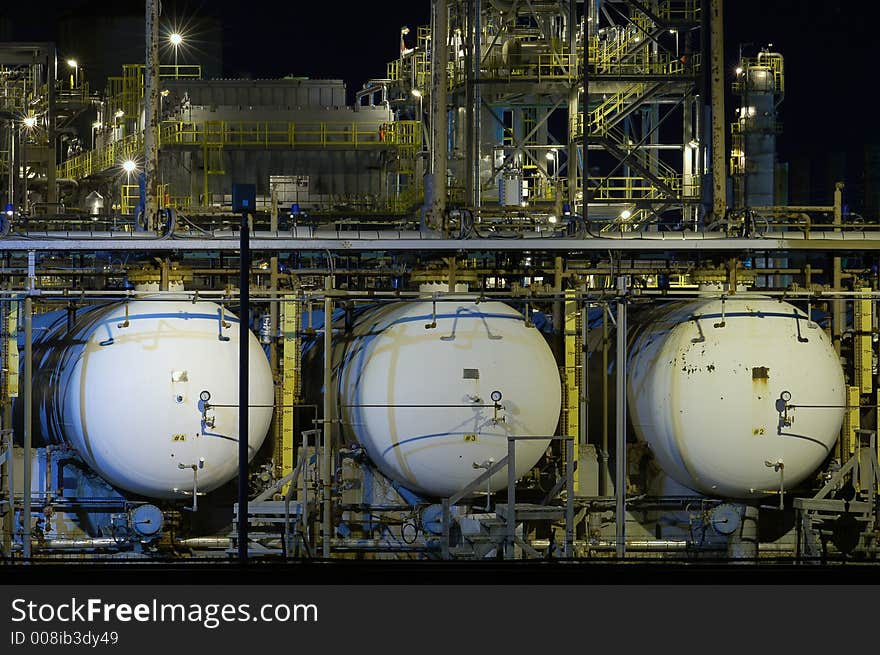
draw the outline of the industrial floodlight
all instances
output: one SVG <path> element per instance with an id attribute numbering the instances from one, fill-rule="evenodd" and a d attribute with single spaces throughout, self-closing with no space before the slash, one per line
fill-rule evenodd
<path id="1" fill-rule="evenodd" d="M 171 34 L 169 38 L 170 43 L 174 46 L 178 46 L 183 42 L 183 38 L 180 34 L 175 32 L 175 33 Z"/>
<path id="2" fill-rule="evenodd" d="M 411 92 L 412 96 L 416 98 L 422 98 L 422 92 L 418 89 L 412 89 Z"/>
<path id="3" fill-rule="evenodd" d="M 28 129 L 32 129 L 36 126 L 37 120 L 36 116 L 29 116 L 23 119 L 23 123 Z"/>
<path id="4" fill-rule="evenodd" d="M 129 174 L 133 172 L 136 168 L 136 163 L 132 160 L 125 160 L 122 165 L 124 171 Z"/>

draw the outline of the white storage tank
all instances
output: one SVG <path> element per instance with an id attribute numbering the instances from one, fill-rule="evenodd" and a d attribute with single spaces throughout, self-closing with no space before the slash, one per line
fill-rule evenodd
<path id="1" fill-rule="evenodd" d="M 396 303 L 365 312 L 357 318 L 349 338 L 339 341 L 333 355 L 337 359 L 336 398 L 344 435 L 362 445 L 381 472 L 408 488 L 431 497 L 448 497 L 458 492 L 485 471 L 483 467 L 507 455 L 507 436 L 549 436 L 555 433 L 560 411 L 561 389 L 557 366 L 547 343 L 537 328 L 526 326 L 522 315 L 506 304 L 495 302 L 476 303 L 470 299 L 436 303 L 436 316 L 431 302 Z M 540 459 L 550 443 L 549 439 L 519 441 L 516 446 L 516 477 L 521 477 Z M 503 469 L 489 480 L 492 491 L 506 486 L 507 470 Z"/>
<path id="2" fill-rule="evenodd" d="M 190 497 L 196 481 L 199 493 L 213 490 L 236 476 L 238 459 L 238 319 L 214 303 L 177 300 L 139 300 L 80 309 L 73 317 L 59 311 L 35 319 L 34 368 L 34 428 L 45 443 L 69 444 L 96 473 L 118 488 L 150 498 L 181 499 Z M 251 333 L 249 376 L 250 411 L 248 440 L 250 457 L 258 451 L 268 431 L 274 398 L 273 383 L 268 361 L 256 338 Z M 231 406 L 211 408 L 204 413 L 200 393 L 209 391 L 211 404 Z"/>
<path id="3" fill-rule="evenodd" d="M 782 477 L 786 488 L 793 487 L 817 470 L 836 442 L 843 418 L 845 399 L 845 382 L 840 362 L 826 334 L 800 310 L 787 303 L 765 298 L 735 300 L 706 299 L 669 303 L 639 317 L 639 325 L 630 336 L 628 395 L 630 415 L 637 436 L 649 445 L 663 470 L 680 484 L 713 497 L 747 499 L 779 491 Z M 790 405 L 823 405 L 822 409 L 804 407 L 790 410 L 791 425 L 784 425 L 777 403 L 784 391 L 791 394 Z"/>

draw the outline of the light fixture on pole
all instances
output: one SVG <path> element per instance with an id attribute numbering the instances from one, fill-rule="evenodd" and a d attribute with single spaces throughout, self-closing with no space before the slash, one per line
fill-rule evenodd
<path id="1" fill-rule="evenodd" d="M 423 122 L 423 93 L 419 89 L 413 88 L 411 91 L 412 96 L 418 99 L 418 117 L 417 119 L 420 124 Z"/>
<path id="2" fill-rule="evenodd" d="M 73 69 L 73 74 L 71 78 L 71 89 L 75 88 L 78 83 L 78 61 L 74 59 L 68 59 L 66 62 L 69 67 Z"/>
<path id="3" fill-rule="evenodd" d="M 169 40 L 174 50 L 174 68 L 175 66 L 174 75 L 175 78 L 179 77 L 178 72 L 178 47 L 182 44 L 183 40 L 182 35 L 177 32 L 175 32 L 170 35 Z"/>
<path id="4" fill-rule="evenodd" d="M 555 190 L 556 184 L 556 179 L 558 175 L 558 151 L 556 148 L 552 148 L 546 153 L 545 157 L 548 162 L 548 168 L 547 175 L 550 180 L 552 186 Z M 553 171 L 551 176 L 550 169 L 550 162 L 553 162 Z"/>

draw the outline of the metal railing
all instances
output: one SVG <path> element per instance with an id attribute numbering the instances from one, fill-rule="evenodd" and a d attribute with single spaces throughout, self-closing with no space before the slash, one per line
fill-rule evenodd
<path id="1" fill-rule="evenodd" d="M 552 440 L 565 442 L 566 471 L 564 478 L 564 485 L 566 490 L 565 521 L 565 557 L 573 557 L 574 531 L 574 437 L 566 434 L 561 436 L 507 436 L 507 455 L 487 468 L 484 472 L 456 494 L 442 500 L 442 539 L 441 546 L 443 559 L 450 559 L 451 507 L 481 487 L 493 476 L 502 470 L 507 470 L 507 489 L 506 530 L 504 544 L 506 557 L 513 558 L 517 545 L 534 557 L 538 554 L 526 542 L 516 536 L 516 503 L 515 499 L 516 469 L 516 441 Z"/>
<path id="2" fill-rule="evenodd" d="M 267 149 L 280 147 L 353 148 L 393 147 L 416 150 L 421 146 L 421 132 L 418 121 L 398 121 L 385 123 L 337 122 L 312 122 L 304 123 L 261 121 L 209 121 L 197 123 L 178 121 L 166 121 L 160 125 L 160 147 L 196 146 L 209 148 L 242 147 Z M 57 170 L 58 177 L 77 180 L 118 167 L 127 159 L 135 159 L 144 149 L 143 133 L 136 133 L 110 143 L 103 149 L 85 152 L 60 164 Z"/>

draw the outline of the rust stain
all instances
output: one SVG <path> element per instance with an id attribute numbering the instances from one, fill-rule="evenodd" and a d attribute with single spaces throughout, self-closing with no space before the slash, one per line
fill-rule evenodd
<path id="1" fill-rule="evenodd" d="M 753 380 L 759 380 L 765 382 L 769 380 L 769 367 L 752 367 L 752 376 Z"/>

